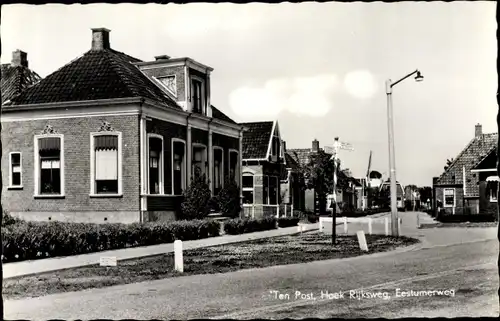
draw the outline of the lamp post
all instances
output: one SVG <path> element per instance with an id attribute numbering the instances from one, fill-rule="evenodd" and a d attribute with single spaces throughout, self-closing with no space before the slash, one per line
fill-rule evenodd
<path id="1" fill-rule="evenodd" d="M 389 78 L 386 82 L 387 106 L 388 133 L 389 149 L 389 157 L 390 179 L 390 189 L 391 211 L 391 226 L 392 236 L 399 237 L 397 204 L 396 181 L 395 153 L 394 142 L 394 126 L 393 115 L 392 92 L 392 88 L 399 83 L 415 74 L 416 74 L 415 79 L 418 82 L 422 81 L 423 77 L 418 69 L 393 83 Z"/>

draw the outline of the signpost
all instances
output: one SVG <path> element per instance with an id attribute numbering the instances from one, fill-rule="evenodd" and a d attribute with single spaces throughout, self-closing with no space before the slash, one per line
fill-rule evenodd
<path id="1" fill-rule="evenodd" d="M 325 151 L 332 153 L 332 159 L 334 163 L 333 178 L 333 196 L 332 219 L 332 245 L 336 244 L 335 243 L 336 235 L 336 212 L 337 202 L 336 198 L 337 180 L 337 172 L 338 168 L 337 163 L 338 157 L 338 153 L 340 149 L 353 151 L 353 149 L 351 145 L 347 143 L 343 142 L 339 142 L 339 138 L 335 136 L 333 147 L 326 146 Z M 346 226 L 343 228 L 346 229 Z"/>

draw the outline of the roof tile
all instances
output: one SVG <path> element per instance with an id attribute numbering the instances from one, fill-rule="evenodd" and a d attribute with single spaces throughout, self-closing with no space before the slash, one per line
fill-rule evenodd
<path id="1" fill-rule="evenodd" d="M 473 138 L 454 160 L 444 173 L 437 179 L 437 184 L 463 184 L 463 169 L 465 166 L 466 180 L 466 196 L 479 196 L 479 176 L 471 172 L 471 169 L 476 165 L 494 149 L 498 142 L 498 133 L 490 133 L 488 134 L 483 134 L 482 136 Z"/>
<path id="2" fill-rule="evenodd" d="M 266 157 L 266 156 L 270 141 L 274 122 L 272 121 L 265 121 L 261 122 L 255 122 L 241 123 L 241 125 L 249 129 L 243 133 L 243 140 L 242 144 L 243 150 L 243 159 L 262 159 Z"/>

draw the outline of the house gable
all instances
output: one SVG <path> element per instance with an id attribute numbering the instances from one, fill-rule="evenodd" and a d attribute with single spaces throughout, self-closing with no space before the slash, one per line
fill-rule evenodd
<path id="1" fill-rule="evenodd" d="M 240 125 L 248 129 L 248 130 L 243 133 L 243 160 L 267 160 L 269 150 L 270 138 L 272 135 L 274 127 L 274 122 L 270 121 L 263 121 L 261 122 L 257 122 L 241 123 Z"/>
<path id="2" fill-rule="evenodd" d="M 497 145 L 498 133 L 490 133 L 488 134 L 482 134 L 473 138 L 454 160 L 447 169 L 437 180 L 436 185 L 455 185 L 460 184 L 463 186 L 465 182 L 465 196 L 470 197 L 477 197 L 479 194 L 479 177 L 472 169 L 484 158 L 488 156 L 492 149 Z"/>

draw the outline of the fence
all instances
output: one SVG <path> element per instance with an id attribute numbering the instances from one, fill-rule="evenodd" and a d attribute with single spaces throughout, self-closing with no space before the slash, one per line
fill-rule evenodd
<path id="1" fill-rule="evenodd" d="M 273 216 L 278 218 L 283 217 L 298 217 L 297 211 L 293 211 L 293 204 L 266 205 L 260 204 L 243 204 L 243 217 L 249 217 L 253 218 L 262 217 L 271 217 Z"/>

